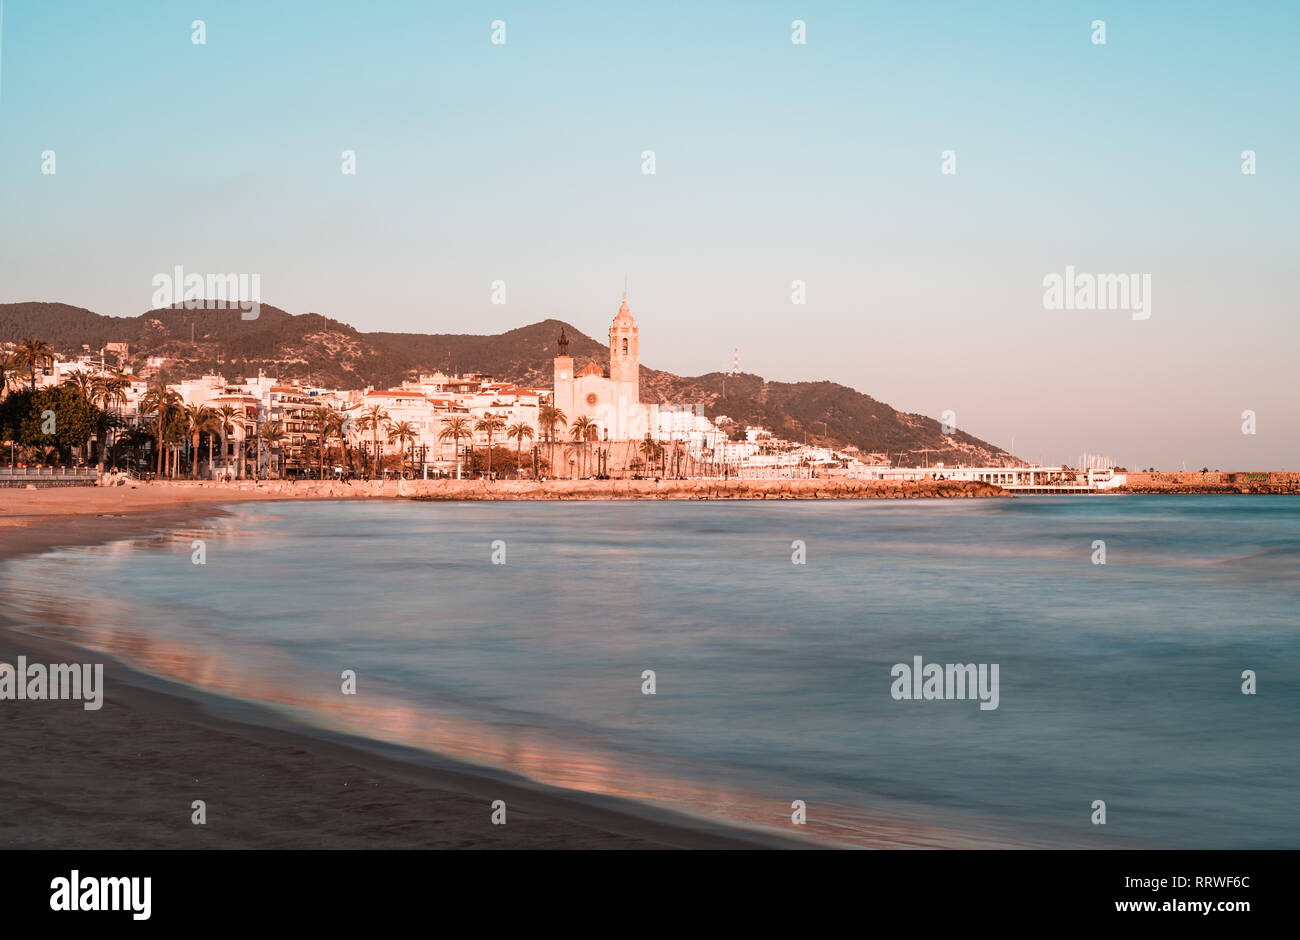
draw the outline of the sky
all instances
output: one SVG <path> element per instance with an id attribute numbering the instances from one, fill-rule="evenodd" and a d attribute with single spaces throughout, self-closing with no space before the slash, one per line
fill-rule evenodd
<path id="1" fill-rule="evenodd" d="M 0 16 L 0 302 L 57 301 L 123 317 L 150 309 L 159 272 L 258 273 L 263 301 L 296 313 L 317 312 L 367 330 L 494 333 L 555 316 L 603 339 L 626 282 L 645 365 L 686 375 L 729 369 L 738 346 L 742 370 L 774 379 L 839 381 L 909 413 L 955 414 L 957 427 L 1035 460 L 1072 462 L 1084 451 L 1133 467 L 1300 470 L 1300 403 L 1296 391 L 1300 130 L 1300 2 L 1055 2 L 505 3 L 165 0 L 118 3 L 4 0 Z M 1144 320 L 1125 309 L 1048 309 L 1044 279 L 1067 272 L 1149 275 L 1152 300 Z M 1255 152 L 1255 173 L 1242 173 L 1245 150 Z M 355 152 L 355 173 L 344 173 L 343 151 Z"/>

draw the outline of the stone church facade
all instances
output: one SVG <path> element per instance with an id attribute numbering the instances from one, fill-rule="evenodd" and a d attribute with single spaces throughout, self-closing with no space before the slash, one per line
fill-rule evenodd
<path id="1" fill-rule="evenodd" d="M 609 366 L 605 369 L 594 361 L 575 371 L 574 359 L 567 354 L 568 340 L 562 331 L 559 343 L 559 354 L 554 361 L 554 403 L 565 415 L 570 426 L 578 417 L 585 416 L 596 423 L 600 440 L 617 441 L 642 440 L 650 430 L 650 407 L 639 401 L 639 328 L 631 315 L 625 295 L 609 330 Z"/>

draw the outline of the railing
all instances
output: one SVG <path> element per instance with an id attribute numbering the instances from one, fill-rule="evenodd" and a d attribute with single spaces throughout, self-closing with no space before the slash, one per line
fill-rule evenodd
<path id="1" fill-rule="evenodd" d="M 30 482 L 51 481 L 94 481 L 98 479 L 98 471 L 94 468 L 85 467 L 77 468 L 49 467 L 0 467 L 0 481 Z"/>

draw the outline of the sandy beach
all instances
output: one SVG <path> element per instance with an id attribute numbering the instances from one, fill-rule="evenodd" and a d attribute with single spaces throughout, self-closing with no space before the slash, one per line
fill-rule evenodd
<path id="1" fill-rule="evenodd" d="M 264 709 L 216 697 L 135 672 L 123 664 L 58 641 L 27 635 L 0 623 L 0 661 L 13 663 L 19 654 L 35 662 L 104 662 L 104 705 L 99 711 L 86 711 L 80 702 L 0 702 L 6 757 L 0 765 L 0 847 L 5 848 L 746 848 L 802 844 L 665 814 L 616 800 L 579 796 L 414 752 L 291 727 Z M 221 503 L 287 497 L 268 490 L 144 485 L 134 487 L 0 490 L 0 564 L 19 555 L 137 536 L 219 513 Z M 490 823 L 492 801 L 507 801 L 508 825 Z M 191 824 L 192 801 L 206 802 L 207 825 Z"/>

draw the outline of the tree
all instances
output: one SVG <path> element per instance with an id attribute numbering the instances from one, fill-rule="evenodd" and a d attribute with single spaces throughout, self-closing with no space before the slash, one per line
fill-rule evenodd
<path id="1" fill-rule="evenodd" d="M 187 404 L 183 406 L 187 432 L 191 441 L 191 480 L 197 480 L 199 467 L 199 448 L 201 434 L 215 431 L 218 421 L 216 414 L 207 405 L 197 405 Z M 209 448 L 209 465 L 211 465 L 211 448 Z"/>
<path id="2" fill-rule="evenodd" d="M 19 341 L 14 357 L 16 367 L 20 370 L 30 372 L 30 389 L 35 392 L 36 386 L 36 372 L 47 364 L 53 365 L 54 355 L 52 346 L 44 340 L 37 338 L 24 338 Z"/>
<path id="3" fill-rule="evenodd" d="M 181 455 L 186 442 L 188 429 L 183 400 L 178 405 L 168 413 L 164 431 L 167 448 L 167 474 L 169 478 L 175 479 L 180 472 Z"/>
<path id="4" fill-rule="evenodd" d="M 652 439 L 648 433 L 640 444 L 639 448 L 644 458 L 644 463 L 648 469 L 657 461 L 662 450 L 662 445 Z"/>
<path id="5" fill-rule="evenodd" d="M 95 380 L 87 370 L 79 370 L 68 375 L 61 384 L 65 387 L 73 391 L 88 403 L 94 406 L 94 396 Z M 106 425 L 107 415 L 102 415 L 103 420 L 96 420 L 96 432 Z M 102 456 L 103 446 L 103 437 L 102 432 L 99 438 L 99 448 Z"/>
<path id="6" fill-rule="evenodd" d="M 62 384 L 72 388 L 89 402 L 93 401 L 94 391 L 94 379 L 89 372 L 82 370 L 69 374 Z"/>
<path id="7" fill-rule="evenodd" d="M 303 415 L 303 422 L 316 431 L 318 444 L 319 478 L 323 481 L 325 474 L 325 458 L 329 439 L 333 436 L 341 436 L 345 423 L 344 417 L 330 406 L 322 403 L 315 406 Z"/>
<path id="8" fill-rule="evenodd" d="M 378 405 L 372 405 L 365 409 L 358 421 L 358 429 L 363 430 L 371 430 L 374 444 L 374 454 L 375 476 L 379 475 L 378 461 L 379 457 L 378 439 L 381 428 L 386 429 L 390 421 L 389 413 Z"/>
<path id="9" fill-rule="evenodd" d="M 118 417 L 114 419 L 121 422 L 121 433 L 116 438 L 115 447 L 122 447 L 131 452 L 135 460 L 126 462 L 128 467 L 139 462 L 139 455 L 153 439 L 153 433 L 147 425 L 127 424 Z M 117 454 L 115 453 L 114 464 L 117 465 Z"/>
<path id="10" fill-rule="evenodd" d="M 472 439 L 473 435 L 469 417 L 458 417 L 444 419 L 444 426 L 438 433 L 439 440 L 445 441 L 451 439 L 457 455 L 457 480 L 461 477 L 460 449 L 459 445 L 460 439 Z"/>
<path id="11" fill-rule="evenodd" d="M 230 458 L 228 444 L 229 435 L 235 430 L 235 420 L 240 411 L 230 404 L 223 404 L 215 410 L 215 420 L 217 432 L 220 434 L 222 445 L 223 464 L 228 474 Z"/>
<path id="12" fill-rule="evenodd" d="M 586 444 L 597 431 L 597 425 L 587 416 L 580 416 L 570 425 L 570 435 L 574 442 L 581 442 L 582 446 L 580 453 L 580 475 L 585 476 L 585 468 L 587 460 L 587 449 Z"/>
<path id="13" fill-rule="evenodd" d="M 413 447 L 414 441 L 419 435 L 414 425 L 408 421 L 401 421 L 392 425 L 389 430 L 389 443 L 396 441 L 399 445 L 399 450 L 404 453 L 408 442 Z"/>
<path id="14" fill-rule="evenodd" d="M 522 467 L 522 445 L 525 439 L 532 441 L 536 433 L 530 424 L 523 422 L 518 422 L 507 427 L 507 439 L 517 439 L 516 477 L 521 476 L 520 468 Z"/>
<path id="15" fill-rule="evenodd" d="M 267 446 L 268 456 L 268 475 L 275 456 L 278 444 L 286 438 L 286 433 L 279 422 L 265 421 L 257 429 L 258 447 L 258 463 L 260 464 L 261 445 L 263 441 Z"/>
<path id="16" fill-rule="evenodd" d="M 545 430 L 545 437 L 549 447 L 549 461 L 553 468 L 554 460 L 554 452 L 555 434 L 557 426 L 567 426 L 567 417 L 563 411 L 556 407 L 551 402 L 539 408 L 539 423 Z"/>
<path id="17" fill-rule="evenodd" d="M 31 409 L 34 393 L 24 387 L 20 387 L 2 401 L 0 401 L 0 430 L 5 442 L 17 445 L 23 444 L 21 432 L 21 428 Z M 11 449 L 11 463 L 13 453 Z"/>
<path id="18" fill-rule="evenodd" d="M 152 414 L 156 416 L 155 429 L 158 452 L 157 459 L 157 474 L 162 477 L 164 466 L 163 446 L 168 424 L 174 414 L 180 410 L 183 404 L 181 396 L 160 381 L 148 387 L 138 406 L 141 414 Z"/>
<path id="19" fill-rule="evenodd" d="M 107 447 L 109 429 L 115 430 L 121 426 L 120 409 L 126 402 L 127 398 L 126 392 L 129 387 L 129 381 L 123 376 L 114 372 L 97 376 L 94 380 L 92 390 L 92 402 L 103 410 L 104 419 L 101 423 L 101 430 L 98 464 L 99 472 L 103 472 Z"/>
<path id="20" fill-rule="evenodd" d="M 23 409 L 18 414 L 16 440 L 26 445 L 55 449 L 70 456 L 72 450 L 84 446 L 98 423 L 99 411 L 74 389 L 68 386 L 42 388 L 34 392 L 29 388 L 23 396 L 13 395 L 10 399 L 16 409 Z"/>
<path id="21" fill-rule="evenodd" d="M 488 411 L 475 425 L 475 430 L 487 433 L 487 475 L 491 477 L 491 467 L 493 440 L 496 433 L 505 429 L 507 423 L 500 417 Z"/>
<path id="22" fill-rule="evenodd" d="M 325 457 L 330 437 L 338 437 L 342 442 L 346 421 L 345 417 L 339 412 L 328 406 L 324 406 L 324 413 L 320 416 L 322 420 L 319 434 L 320 452 L 320 478 L 324 480 L 325 470 Z"/>

